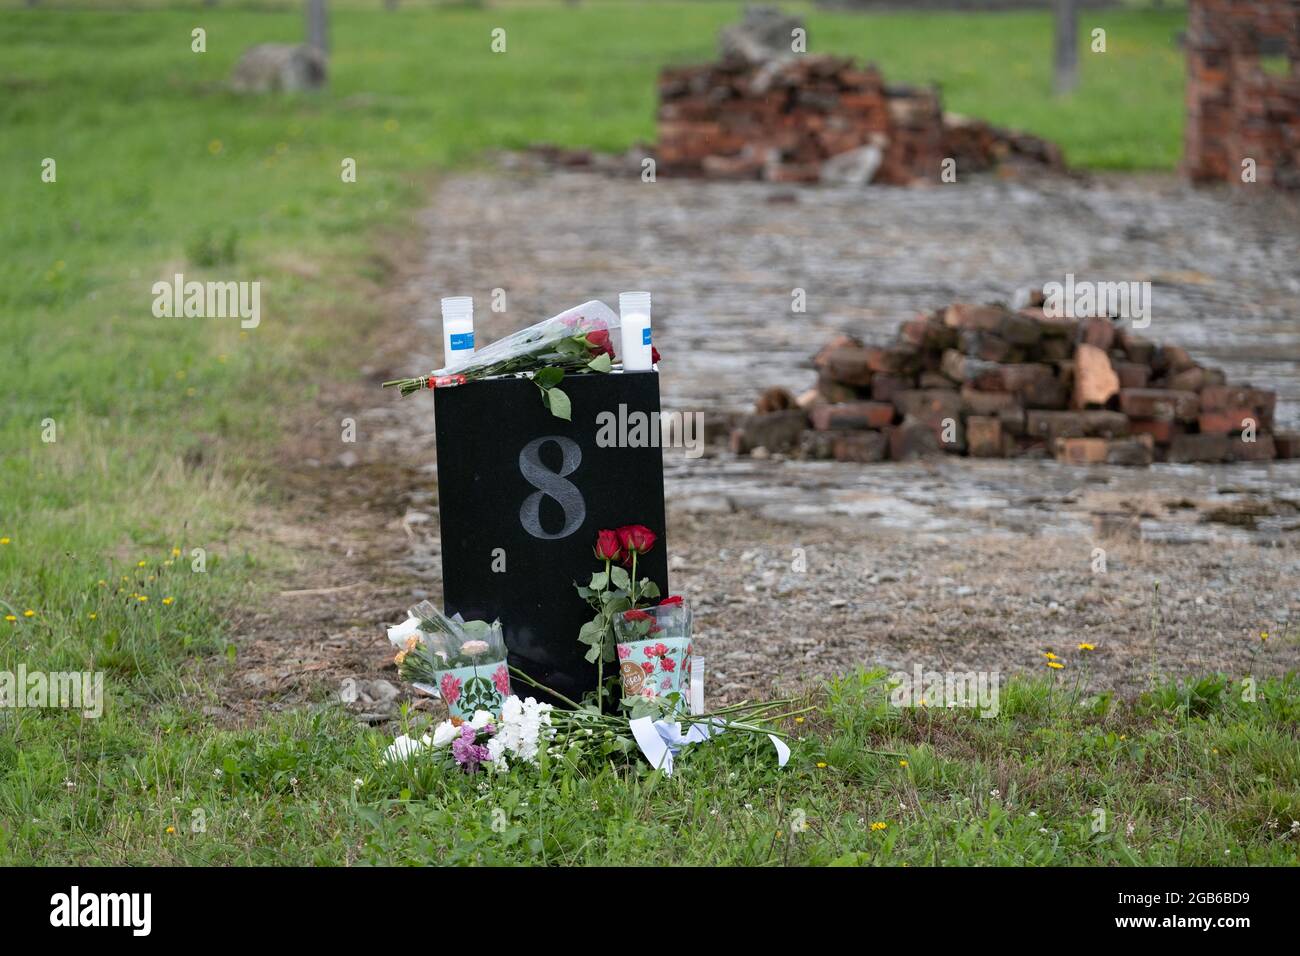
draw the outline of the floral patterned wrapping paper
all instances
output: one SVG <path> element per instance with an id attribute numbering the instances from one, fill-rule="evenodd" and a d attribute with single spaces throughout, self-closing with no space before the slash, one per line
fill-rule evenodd
<path id="1" fill-rule="evenodd" d="M 478 709 L 500 715 L 505 698 L 512 692 L 506 659 L 437 671 L 437 685 L 440 695 L 452 716 L 470 720 Z"/>
<path id="2" fill-rule="evenodd" d="M 625 696 L 656 697 L 679 693 L 683 702 L 689 700 L 689 680 L 691 651 L 691 612 L 683 601 L 645 609 L 627 611 L 615 619 L 618 658 Z"/>

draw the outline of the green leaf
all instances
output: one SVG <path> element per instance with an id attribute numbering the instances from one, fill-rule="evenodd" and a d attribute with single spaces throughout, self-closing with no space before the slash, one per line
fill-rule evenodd
<path id="1" fill-rule="evenodd" d="M 571 422 L 571 403 L 567 394 L 557 387 L 549 389 L 545 393 L 547 406 L 550 410 L 553 416 Z"/>
<path id="2" fill-rule="evenodd" d="M 630 587 L 631 580 L 627 571 L 623 568 L 615 566 L 611 568 L 610 576 L 615 587 L 626 590 Z"/>
<path id="3" fill-rule="evenodd" d="M 661 595 L 656 583 L 649 579 L 643 579 L 640 583 L 639 588 L 639 592 L 643 597 L 652 598 L 656 598 Z"/>
<path id="4" fill-rule="evenodd" d="M 587 363 L 587 368 L 595 372 L 607 373 L 611 371 L 612 367 L 612 360 L 608 353 L 603 353 Z"/>
<path id="5" fill-rule="evenodd" d="M 560 341 L 557 346 L 557 351 L 562 355 L 581 355 L 586 353 L 588 348 L 585 341 L 585 336 L 580 336 L 576 338 L 566 338 Z"/>
<path id="6" fill-rule="evenodd" d="M 597 590 L 602 590 L 606 588 L 608 584 L 609 577 L 606 572 L 595 572 L 592 576 L 589 586 L 590 589 Z"/>
<path id="7" fill-rule="evenodd" d="M 534 374 L 533 379 L 535 383 L 544 388 L 549 389 L 557 385 L 562 381 L 564 374 L 563 370 L 552 366 L 548 366 L 539 370 Z"/>

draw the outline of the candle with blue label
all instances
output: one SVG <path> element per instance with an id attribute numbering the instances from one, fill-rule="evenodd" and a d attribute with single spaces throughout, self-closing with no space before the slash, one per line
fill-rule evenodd
<path id="1" fill-rule="evenodd" d="M 621 334 L 621 346 L 619 357 L 625 371 L 644 371 L 652 368 L 651 293 L 642 291 L 620 293 L 619 299 Z"/>
<path id="2" fill-rule="evenodd" d="M 450 368 L 462 362 L 474 352 L 473 298 L 468 296 L 458 296 L 441 298 L 441 308 L 443 323 L 444 349 L 444 367 Z"/>

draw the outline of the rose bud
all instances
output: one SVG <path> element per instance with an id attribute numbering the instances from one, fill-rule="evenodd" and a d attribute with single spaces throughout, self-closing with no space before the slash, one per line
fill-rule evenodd
<path id="1" fill-rule="evenodd" d="M 646 554 L 653 546 L 658 537 L 651 530 L 643 525 L 629 525 L 618 529 L 619 538 L 623 549 L 631 554 Z"/>
<path id="2" fill-rule="evenodd" d="M 683 597 L 679 595 L 670 596 L 660 601 L 659 606 L 666 606 L 681 605 L 683 602 Z"/>
<path id="3" fill-rule="evenodd" d="M 599 560 L 618 561 L 621 557 L 621 546 L 618 534 L 612 530 L 599 530 L 597 537 L 597 541 L 594 548 L 595 557 Z"/>
<path id="4" fill-rule="evenodd" d="M 612 359 L 615 353 L 612 346 L 608 330 L 600 329 L 586 333 L 586 342 L 594 355 L 608 354 Z"/>

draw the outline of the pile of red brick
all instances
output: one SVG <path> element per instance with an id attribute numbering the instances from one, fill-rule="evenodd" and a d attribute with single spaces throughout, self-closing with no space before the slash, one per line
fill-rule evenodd
<path id="1" fill-rule="evenodd" d="M 1228 384 L 1221 370 L 1198 365 L 1182 347 L 1158 345 L 1109 318 L 1063 319 L 1045 314 L 1039 298 L 1037 305 L 1017 310 L 999 305 L 956 304 L 902 324 L 894 345 L 866 346 L 846 336 L 837 336 L 816 355 L 817 385 L 797 399 L 778 388 L 763 394 L 755 414 L 746 417 L 731 433 L 732 450 L 744 455 L 757 449 L 848 461 L 906 460 L 944 452 L 989 458 L 1054 456 L 1068 462 L 1147 466 L 1154 461 L 1183 462 L 1253 461 L 1300 457 L 1300 434 L 1272 432 L 1276 395 L 1270 391 Z"/>
<path id="2" fill-rule="evenodd" d="M 1001 130 L 979 121 L 944 116 L 937 91 L 887 85 L 875 66 L 858 66 L 850 59 L 817 55 L 803 55 L 759 64 L 732 57 L 715 64 L 664 69 L 659 80 L 658 144 L 655 153 L 659 170 L 671 174 L 794 182 L 819 182 L 827 159 L 866 147 L 879 149 L 879 164 L 869 181 L 902 186 L 921 181 L 940 182 L 943 159 L 955 158 L 957 175 L 986 170 L 1006 162 L 1065 168 L 1060 150 L 1052 144 L 1026 134 Z"/>
<path id="3" fill-rule="evenodd" d="M 1184 168 L 1192 180 L 1243 183 L 1243 161 L 1254 160 L 1256 182 L 1294 189 L 1300 188 L 1300 4 L 1293 0 L 1191 0 L 1187 32 L 1188 70 Z M 1279 68 L 1271 72 L 1263 68 L 1270 61 Z"/>

